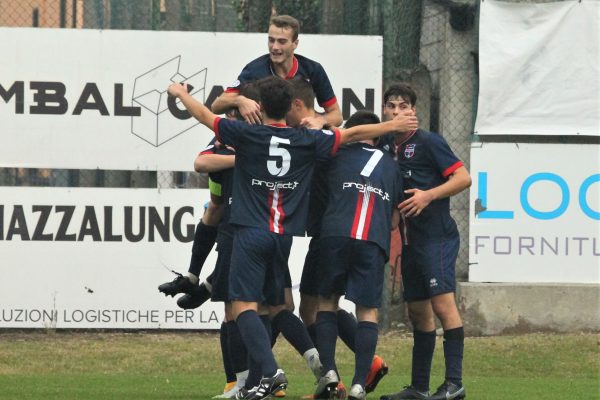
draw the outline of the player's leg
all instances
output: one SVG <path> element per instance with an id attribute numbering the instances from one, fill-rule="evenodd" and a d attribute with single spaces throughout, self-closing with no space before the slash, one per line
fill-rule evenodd
<path id="1" fill-rule="evenodd" d="M 211 188 L 211 199 L 208 203 L 206 210 L 203 215 L 196 228 L 192 250 L 192 254 L 188 271 L 188 279 L 193 283 L 197 283 L 202 267 L 212 248 L 216 240 L 218 229 L 217 229 L 224 209 L 223 200 L 220 196 L 220 188 L 219 195 L 213 193 L 214 188 Z M 211 185 L 210 179 L 208 184 Z"/>
<path id="2" fill-rule="evenodd" d="M 358 324 L 355 341 L 356 345 L 355 350 L 355 370 L 351 388 L 348 395 L 348 399 L 353 400 L 361 400 L 366 399 L 366 384 L 372 362 L 374 357 L 378 339 L 378 312 L 377 308 L 367 307 L 356 305 L 356 312 L 358 319 Z"/>
<path id="3" fill-rule="evenodd" d="M 284 288 L 285 303 L 281 305 L 270 311 L 271 319 L 280 311 L 286 309 L 293 313 L 295 309 L 295 306 L 292 291 L 291 277 L 288 272 L 288 278 L 286 278 L 285 289 Z M 274 346 L 281 331 L 277 324 L 272 324 L 272 334 L 271 338 L 272 342 L 272 347 Z"/>
<path id="4" fill-rule="evenodd" d="M 271 349 L 270 335 L 257 312 L 258 304 L 263 298 L 264 287 L 268 287 L 275 291 L 280 291 L 283 298 L 283 276 L 280 282 L 265 282 L 266 270 L 274 254 L 285 254 L 285 263 L 291 246 L 291 236 L 289 240 L 289 245 L 280 243 L 278 235 L 258 229 L 245 227 L 238 227 L 235 232 L 231 264 L 231 269 L 229 285 L 229 296 L 232 301 L 233 312 L 244 343 L 252 360 L 260 365 L 262 379 L 257 391 L 257 396 L 267 396 L 287 386 L 287 381 L 283 371 L 279 370 Z"/>
<path id="5" fill-rule="evenodd" d="M 246 353 L 246 363 L 248 367 L 248 373 L 243 387 L 241 387 L 238 394 L 236 394 L 236 399 L 248 399 L 255 395 L 262 377 L 262 371 L 260 363 L 259 363 L 250 356 L 250 353 Z M 260 302 L 257 307 L 257 312 L 262 323 L 266 331 L 270 333 L 271 327 L 268 312 L 268 306 Z"/>
<path id="6" fill-rule="evenodd" d="M 306 255 L 301 277 L 300 285 L 299 289 L 300 293 L 300 297 L 299 314 L 308 331 L 312 341 L 316 345 L 317 336 L 316 333 L 316 316 L 318 309 L 318 270 L 320 263 L 318 245 L 319 247 L 319 237 L 313 237 L 310 242 L 308 251 Z"/>
<path id="7" fill-rule="evenodd" d="M 321 369 L 321 364 L 318 352 L 303 322 L 293 312 L 294 306 L 291 288 L 292 284 L 288 266 L 286 261 L 285 270 L 285 282 L 284 299 L 285 303 L 277 306 L 270 306 L 269 312 L 271 316 L 271 324 L 273 328 L 273 332 L 281 332 L 286 339 L 305 360 L 316 378 L 320 377 Z M 271 279 L 268 273 L 267 282 Z"/>
<path id="8" fill-rule="evenodd" d="M 350 399 L 364 399 L 366 395 L 366 384 L 377 345 L 378 335 L 378 309 L 381 305 L 381 299 L 383 290 L 384 272 L 384 267 L 386 260 L 386 253 L 376 244 L 371 242 L 352 239 L 350 243 L 350 249 L 349 268 L 346 280 L 346 299 L 355 303 L 358 322 L 355 337 L 355 371 L 349 396 Z"/>
<path id="9" fill-rule="evenodd" d="M 327 260 L 326 264 L 322 263 L 318 269 L 316 283 L 319 296 L 319 309 L 316 319 L 316 327 L 318 348 L 323 364 L 323 376 L 319 380 L 315 394 L 315 398 L 327 398 L 326 395 L 332 391 L 336 391 L 339 380 L 335 358 L 336 345 L 338 334 L 338 305 L 340 296 L 346 292 L 346 278 L 349 261 L 352 256 L 349 246 L 351 239 L 343 237 L 326 237 L 320 239 L 320 256 L 322 260 Z"/>
<path id="10" fill-rule="evenodd" d="M 220 332 L 220 344 L 222 356 L 224 370 L 225 374 L 226 382 L 223 392 L 224 394 L 228 392 L 233 389 L 236 385 L 236 376 L 232 366 L 232 362 L 230 348 L 228 345 L 229 338 L 228 337 L 228 329 L 229 327 L 227 321 L 223 321 L 221 325 Z M 223 398 L 229 398 L 228 396 Z"/>
<path id="11" fill-rule="evenodd" d="M 413 246 L 404 246 L 402 257 L 402 277 L 404 293 L 404 298 L 408 305 L 409 318 L 413 326 L 413 341 L 411 375 L 411 384 L 405 389 L 393 394 L 381 396 L 381 400 L 429 399 L 429 385 L 431 365 L 435 348 L 436 333 L 432 307 L 429 297 L 429 281 L 427 281 L 423 266 L 422 257 L 426 250 L 417 248 Z"/>
<path id="12" fill-rule="evenodd" d="M 189 268 L 186 276 L 178 273 L 176 278 L 172 281 L 162 284 L 158 287 L 159 291 L 167 295 L 174 296 L 179 293 L 184 293 L 197 298 L 193 299 L 187 298 L 183 300 L 182 308 L 194 308 L 200 305 L 191 306 L 195 303 L 198 303 L 198 298 L 203 298 L 205 302 L 207 300 L 206 293 L 210 293 L 210 285 L 204 282 L 200 290 L 197 289 L 198 281 L 201 269 L 216 240 L 217 232 L 217 227 L 221 218 L 223 207 L 223 199 L 211 192 L 211 201 L 208 202 L 204 213 L 196 228 L 193 242 Z"/>
<path id="13" fill-rule="evenodd" d="M 303 269 L 300 286 L 300 303 L 299 312 L 302 320 L 306 326 L 311 338 L 316 346 L 316 316 L 318 309 L 318 287 L 319 283 L 318 272 L 321 265 L 326 266 L 319 254 L 319 249 L 320 237 L 313 237 L 310 242 Z M 338 309 L 337 313 L 338 321 L 338 333 L 341 340 L 354 352 L 354 340 L 357 324 L 356 318 L 350 313 L 342 309 Z"/>
<path id="14" fill-rule="evenodd" d="M 319 309 L 316 320 L 316 332 L 319 345 L 318 349 L 322 364 L 322 373 L 318 380 L 314 398 L 331 398 L 337 394 L 337 387 L 340 381 L 335 360 L 336 345 L 338 333 L 337 326 L 337 316 L 336 312 L 338 307 L 339 295 L 331 294 L 324 296 L 319 296 Z"/>
<path id="15" fill-rule="evenodd" d="M 223 395 L 216 398 L 232 398 L 244 385 L 248 373 L 247 368 L 247 351 L 242 341 L 237 324 L 235 323 L 231 305 L 229 301 L 229 278 L 231 255 L 233 243 L 233 233 L 226 224 L 219 231 L 217 239 L 217 246 L 218 256 L 216 265 L 212 275 L 212 295 L 211 300 L 215 302 L 224 302 L 225 315 L 227 330 L 227 340 L 225 344 L 230 362 L 231 373 L 236 384 L 230 387 L 226 387 Z M 230 376 L 228 382 L 232 381 Z"/>
<path id="16" fill-rule="evenodd" d="M 445 362 L 445 380 L 438 388 L 431 398 L 435 400 L 451 398 L 452 399 L 461 399 L 465 397 L 465 391 L 462 381 L 462 366 L 464 350 L 464 331 L 462 321 L 455 300 L 455 263 L 459 248 L 459 238 L 438 243 L 437 251 L 442 257 L 432 278 L 436 280 L 437 285 L 433 288 L 431 301 L 433 312 L 441 322 L 444 332 L 444 341 L 443 346 Z"/>

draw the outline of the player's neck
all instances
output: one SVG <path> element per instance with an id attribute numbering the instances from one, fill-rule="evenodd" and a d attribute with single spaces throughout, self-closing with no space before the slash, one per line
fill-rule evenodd
<path id="1" fill-rule="evenodd" d="M 282 126 L 280 125 L 287 126 L 286 123 L 285 117 L 284 119 L 275 119 L 268 117 L 265 115 L 263 118 L 263 124 L 265 125 L 267 125 Z"/>
<path id="2" fill-rule="evenodd" d="M 416 130 L 412 130 L 414 131 L 402 132 L 396 132 L 395 141 L 395 142 L 397 145 L 401 144 L 405 142 L 409 139 L 415 134 Z"/>
<path id="3" fill-rule="evenodd" d="M 287 78 L 289 74 L 292 69 L 294 64 L 293 62 L 294 56 L 292 55 L 293 56 L 289 58 L 282 63 L 274 64 L 272 64 L 272 68 L 276 75 L 283 79 Z"/>

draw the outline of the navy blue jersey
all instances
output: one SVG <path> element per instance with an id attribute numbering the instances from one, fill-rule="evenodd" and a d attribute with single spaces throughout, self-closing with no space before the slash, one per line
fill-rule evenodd
<path id="1" fill-rule="evenodd" d="M 233 186 L 234 168 L 230 168 L 223 170 L 209 173 L 209 178 L 213 181 L 221 185 L 221 196 L 224 202 L 224 206 L 220 224 L 220 228 L 229 222 L 231 209 Z M 235 155 L 235 152 L 222 145 L 217 146 L 216 144 L 217 140 L 215 136 L 210 142 L 204 150 L 199 154 Z"/>
<path id="2" fill-rule="evenodd" d="M 389 256 L 392 211 L 402 199 L 402 178 L 397 163 L 389 155 L 374 147 L 363 143 L 355 143 L 341 147 L 336 157 L 331 161 L 327 172 L 328 180 L 328 204 L 322 220 L 321 231 L 321 237 L 340 236 L 373 242 L 380 246 L 385 253 Z"/>
<path id="3" fill-rule="evenodd" d="M 303 77 L 310 81 L 316 96 L 318 102 L 321 107 L 327 107 L 337 102 L 334 92 L 328 77 L 323 67 L 318 63 L 310 59 L 300 55 L 293 56 L 293 66 L 289 73 L 284 79 L 291 79 L 297 76 Z M 246 83 L 252 82 L 274 75 L 276 75 L 273 70 L 269 54 L 266 54 L 252 61 L 246 65 L 238 77 L 236 81 L 227 88 L 225 92 L 239 92 L 239 87 Z"/>
<path id="4" fill-rule="evenodd" d="M 214 124 L 214 132 L 220 142 L 235 147 L 236 154 L 232 209 L 230 223 L 239 225 L 259 228 L 280 234 L 304 235 L 308 208 L 308 192 L 315 161 L 324 161 L 336 154 L 340 139 L 340 131 L 320 131 L 303 128 L 293 128 L 282 125 L 251 125 L 238 121 L 232 121 L 216 117 Z"/>
<path id="5" fill-rule="evenodd" d="M 419 129 L 403 142 L 394 145 L 397 160 L 402 172 L 405 190 L 414 188 L 422 190 L 427 190 L 438 186 L 446 182 L 450 174 L 463 165 L 452 151 L 443 137 L 438 134 Z M 432 201 L 417 217 L 409 217 L 406 221 L 407 230 L 405 238 L 408 242 L 438 240 L 458 235 L 456 224 L 450 215 L 450 200 L 449 197 Z"/>

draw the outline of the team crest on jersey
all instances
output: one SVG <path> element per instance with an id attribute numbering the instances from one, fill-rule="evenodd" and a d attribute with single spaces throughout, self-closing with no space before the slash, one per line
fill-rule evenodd
<path id="1" fill-rule="evenodd" d="M 410 158 L 414 156 L 416 144 L 407 144 L 404 150 L 404 157 L 406 158 Z"/>

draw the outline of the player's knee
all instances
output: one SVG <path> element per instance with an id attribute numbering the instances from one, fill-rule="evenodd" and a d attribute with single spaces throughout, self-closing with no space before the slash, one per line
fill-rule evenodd
<path id="1" fill-rule="evenodd" d="M 432 307 L 433 311 L 437 317 L 441 319 L 452 318 L 458 316 L 458 310 L 455 302 L 453 293 L 450 293 L 443 295 L 432 298 Z"/>
<path id="2" fill-rule="evenodd" d="M 358 321 L 365 321 L 369 322 L 378 323 L 378 312 L 377 308 L 370 308 L 359 306 L 357 306 L 356 311 L 356 313 Z"/>
<path id="3" fill-rule="evenodd" d="M 269 306 L 268 311 L 270 318 L 274 318 L 281 312 L 285 310 L 287 310 L 287 305 L 285 304 L 281 305 L 275 306 Z"/>
<path id="4" fill-rule="evenodd" d="M 426 309 L 417 307 L 411 307 L 409 304 L 408 311 L 408 316 L 413 326 L 417 327 L 422 326 L 427 324 L 431 321 L 433 321 L 433 316 L 431 313 L 430 309 Z"/>
<path id="5" fill-rule="evenodd" d="M 307 326 L 313 324 L 316 320 L 316 316 L 318 309 L 318 297 L 301 293 L 300 298 L 299 312 L 302 320 Z"/>
<path id="6" fill-rule="evenodd" d="M 290 299 L 289 301 L 286 297 L 285 308 L 286 309 L 293 313 L 295 310 L 295 304 L 292 297 L 291 301 Z"/>

